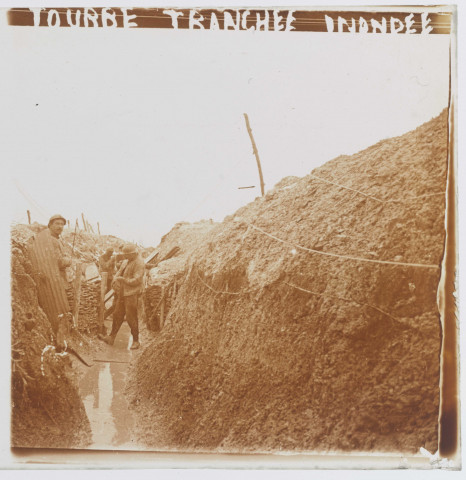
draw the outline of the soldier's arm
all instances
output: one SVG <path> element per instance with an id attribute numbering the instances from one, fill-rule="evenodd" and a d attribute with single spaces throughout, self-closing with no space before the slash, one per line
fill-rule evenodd
<path id="1" fill-rule="evenodd" d="M 71 265 L 71 261 L 70 257 L 64 255 L 58 259 L 58 264 L 60 269 L 65 269 L 65 268 L 70 266 Z"/>
<path id="2" fill-rule="evenodd" d="M 65 248 L 63 244 L 59 239 L 55 244 L 55 249 L 58 261 L 58 266 L 60 270 L 63 270 L 71 265 L 71 257 L 69 257 L 66 253 L 66 252 Z"/>
<path id="3" fill-rule="evenodd" d="M 130 286 L 135 286 L 141 284 L 143 280 L 144 270 L 144 265 L 141 261 L 135 268 L 134 275 L 130 278 L 128 278 L 124 279 L 125 284 L 129 285 Z"/>
<path id="4" fill-rule="evenodd" d="M 116 277 L 122 276 L 124 271 L 126 267 L 128 262 L 127 260 L 123 260 L 123 261 L 120 266 L 115 276 Z"/>

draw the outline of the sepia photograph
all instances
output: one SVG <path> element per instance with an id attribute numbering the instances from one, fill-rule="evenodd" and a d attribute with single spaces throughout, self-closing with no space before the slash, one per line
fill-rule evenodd
<path id="1" fill-rule="evenodd" d="M 120 453 L 119 465 L 136 457 L 151 462 L 150 454 L 193 455 L 210 461 L 225 455 L 265 468 L 273 462 L 287 469 L 298 457 L 306 468 L 358 468 L 461 469 L 459 362 L 457 176 L 457 26 L 455 5 L 299 7 L 277 6 L 57 6 L 1 7 L 0 36 L 2 66 L 1 148 L 4 170 L 7 241 L 1 245 L 10 262 L 9 291 L 5 293 L 11 327 L 2 365 L 7 387 L 8 440 L 14 463 L 98 463 L 98 454 Z"/>

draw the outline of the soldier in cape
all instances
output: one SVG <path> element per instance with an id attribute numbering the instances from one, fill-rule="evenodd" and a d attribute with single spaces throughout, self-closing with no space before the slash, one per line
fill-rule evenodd
<path id="1" fill-rule="evenodd" d="M 28 243 L 28 251 L 30 260 L 33 267 L 33 276 L 37 287 L 39 304 L 46 314 L 51 324 L 53 331 L 57 337 L 57 346 L 60 348 L 64 347 L 64 337 L 68 328 L 68 324 L 72 318 L 67 292 L 70 288 L 70 284 L 67 278 L 67 268 L 71 266 L 71 257 L 67 254 L 65 246 L 60 237 L 67 220 L 61 215 L 53 215 L 49 220 L 47 228 L 33 236 Z"/>

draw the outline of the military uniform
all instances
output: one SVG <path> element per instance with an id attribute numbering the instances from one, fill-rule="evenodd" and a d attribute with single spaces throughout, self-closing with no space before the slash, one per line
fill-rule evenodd
<path id="1" fill-rule="evenodd" d="M 109 343 L 112 344 L 124 320 L 128 321 L 133 339 L 133 344 L 139 341 L 138 316 L 138 303 L 139 297 L 143 290 L 143 279 L 145 268 L 144 262 L 139 253 L 134 260 L 128 261 L 124 261 L 115 277 L 123 276 L 123 280 L 114 282 L 114 288 L 116 296 L 115 301 L 115 309 L 113 313 L 113 320 Z"/>

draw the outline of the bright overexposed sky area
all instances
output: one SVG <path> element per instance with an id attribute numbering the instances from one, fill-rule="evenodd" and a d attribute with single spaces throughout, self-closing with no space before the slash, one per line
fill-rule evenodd
<path id="1" fill-rule="evenodd" d="M 287 175 L 301 176 L 338 155 L 355 153 L 385 138 L 403 134 L 439 114 L 449 101 L 449 35 L 360 35 L 296 32 L 226 32 L 144 29 L 91 29 L 2 27 L 3 92 L 1 157 L 6 164 L 11 191 L 11 221 L 26 222 L 28 208 L 34 220 L 45 223 L 51 214 L 60 213 L 73 222 L 83 213 L 94 226 L 99 221 L 102 233 L 112 234 L 149 246 L 156 246 L 177 221 L 220 220 L 260 195 L 257 167 L 242 113 L 248 114 L 260 156 L 267 190 Z M 255 189 L 237 189 L 255 184 Z"/>

